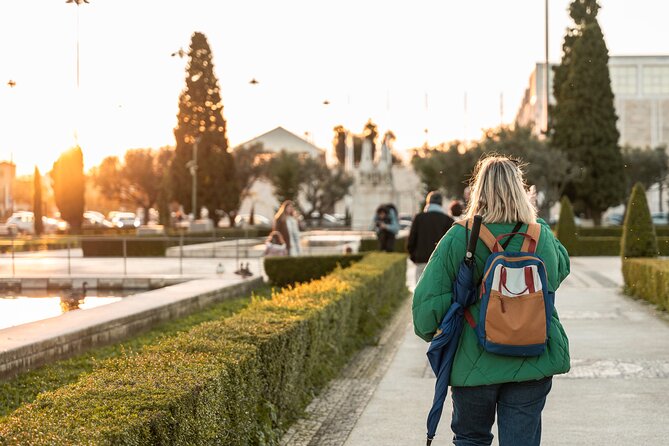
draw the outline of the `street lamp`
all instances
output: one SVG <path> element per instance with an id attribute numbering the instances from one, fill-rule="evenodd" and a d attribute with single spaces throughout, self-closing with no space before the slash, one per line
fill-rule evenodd
<path id="1" fill-rule="evenodd" d="M 193 219 L 196 220 L 198 216 L 198 214 L 196 210 L 197 206 L 197 172 L 198 168 L 197 159 L 198 145 L 203 137 L 199 136 L 194 139 L 192 159 L 186 163 L 186 166 L 189 170 L 192 177 L 192 207 Z"/>
<path id="2" fill-rule="evenodd" d="M 549 61 L 549 0 L 545 0 L 545 70 L 544 74 L 545 92 L 545 132 L 548 137 L 549 129 L 549 102 L 550 98 L 549 81 L 549 72 L 550 68 Z"/>

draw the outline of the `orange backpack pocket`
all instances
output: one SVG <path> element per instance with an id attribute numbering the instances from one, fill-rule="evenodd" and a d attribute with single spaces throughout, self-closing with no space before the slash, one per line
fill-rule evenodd
<path id="1" fill-rule="evenodd" d="M 487 311 L 485 315 L 485 328 L 486 340 L 498 344 L 520 346 L 530 344 L 540 344 L 545 342 L 547 330 L 544 294 L 541 290 L 531 293 L 518 296 L 506 296 L 496 290 L 491 290 L 489 298 Z"/>

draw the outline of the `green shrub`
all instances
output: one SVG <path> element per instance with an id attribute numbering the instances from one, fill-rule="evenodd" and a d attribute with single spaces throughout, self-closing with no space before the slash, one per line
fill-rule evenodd
<path id="1" fill-rule="evenodd" d="M 126 255 L 130 257 L 164 257 L 167 248 L 180 245 L 177 240 L 171 240 L 162 236 L 158 237 L 143 236 L 141 237 L 134 236 L 125 238 L 126 248 L 125 246 Z M 81 246 L 84 257 L 123 257 L 124 253 L 123 243 L 123 237 L 116 239 L 94 240 L 84 239 L 81 240 Z"/>
<path id="2" fill-rule="evenodd" d="M 623 274 L 626 293 L 646 300 L 659 306 L 665 310 L 669 310 L 669 261 L 662 259 L 634 258 L 623 259 Z"/>
<path id="3" fill-rule="evenodd" d="M 578 236 L 577 228 L 575 224 L 573 209 L 570 201 L 567 196 L 563 196 L 561 200 L 561 206 L 559 218 L 556 228 L 556 236 L 571 255 L 572 252 L 577 250 Z"/>
<path id="4" fill-rule="evenodd" d="M 632 257 L 656 257 L 658 254 L 658 245 L 656 237 L 655 230 L 647 203 L 646 198 L 645 190 L 642 184 L 637 183 L 633 189 L 628 202 L 626 215 L 623 227 L 623 233 L 621 241 L 621 254 L 623 258 Z"/>
<path id="5" fill-rule="evenodd" d="M 248 308 L 225 320 L 204 323 L 178 336 L 167 339 L 136 355 L 106 361 L 76 383 L 42 395 L 33 403 L 16 410 L 0 428 L 0 444 L 102 444 L 117 445 L 160 444 L 208 444 L 241 445 L 278 443 L 279 430 L 297 416 L 311 397 L 339 370 L 356 347 L 371 340 L 390 313 L 390 309 L 406 296 L 406 261 L 403 255 L 371 254 L 347 269 L 339 269 L 322 279 L 281 291 L 269 300 L 256 300 Z"/>
<path id="6" fill-rule="evenodd" d="M 570 256 L 620 256 L 620 237 L 579 237 L 572 248 L 567 250 Z M 659 255 L 665 256 L 669 256 L 669 237 L 657 237 Z"/>
<path id="7" fill-rule="evenodd" d="M 373 239 L 361 239 L 360 243 L 359 252 L 370 252 L 379 250 L 379 241 L 375 238 Z M 407 251 L 406 245 L 407 241 L 407 237 L 400 237 L 395 240 L 394 252 L 402 253 L 406 253 Z"/>
<path id="8" fill-rule="evenodd" d="M 350 266 L 354 262 L 359 261 L 363 256 L 360 254 L 349 254 L 345 255 L 304 256 L 296 257 L 266 257 L 264 260 L 264 269 L 272 285 L 282 287 L 298 283 L 307 282 L 311 280 L 320 278 L 331 272 L 339 265 L 343 268 Z"/>

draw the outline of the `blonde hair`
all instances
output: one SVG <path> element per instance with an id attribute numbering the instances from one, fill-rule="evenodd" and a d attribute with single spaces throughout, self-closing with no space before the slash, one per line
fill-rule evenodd
<path id="1" fill-rule="evenodd" d="M 466 218 L 470 218 L 477 214 L 482 216 L 484 223 L 521 222 L 528 224 L 536 222 L 537 211 L 526 191 L 526 185 L 521 168 L 516 161 L 502 156 L 492 155 L 480 159 L 475 168 L 470 184 L 471 192 L 466 214 Z"/>
<path id="2" fill-rule="evenodd" d="M 285 200 L 280 206 L 274 218 L 274 222 L 278 222 L 285 215 L 286 209 L 289 206 L 294 206 L 293 202 L 290 200 Z"/>

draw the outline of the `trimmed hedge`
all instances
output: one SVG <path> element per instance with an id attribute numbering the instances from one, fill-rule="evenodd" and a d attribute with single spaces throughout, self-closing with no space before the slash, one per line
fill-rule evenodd
<path id="1" fill-rule="evenodd" d="M 656 257 L 658 254 L 658 246 L 657 239 L 649 208 L 647 203 L 645 189 L 641 183 L 636 183 L 633 189 L 628 202 L 626 215 L 623 227 L 623 235 L 621 241 L 621 254 L 623 258 L 632 257 Z"/>
<path id="2" fill-rule="evenodd" d="M 623 274 L 625 285 L 625 292 L 631 295 L 642 298 L 657 305 L 663 309 L 669 311 L 669 261 L 660 259 L 635 258 L 623 259 Z"/>
<path id="3" fill-rule="evenodd" d="M 379 251 L 379 242 L 375 237 L 374 239 L 361 239 L 360 243 L 359 252 L 366 252 Z M 401 237 L 396 239 L 394 248 L 394 252 L 403 253 L 407 253 L 406 243 L 407 245 L 407 237 Z"/>
<path id="4" fill-rule="evenodd" d="M 344 255 L 306 256 L 294 257 L 266 257 L 264 260 L 264 269 L 272 285 L 282 287 L 293 284 L 307 282 L 311 280 L 320 278 L 333 271 L 338 265 L 345 268 L 362 259 L 363 254 L 346 254 Z"/>
<path id="5" fill-rule="evenodd" d="M 621 256 L 621 241 L 620 237 L 578 237 L 578 239 L 572 247 L 567 249 L 570 256 Z M 669 237 L 657 237 L 658 250 L 658 254 L 662 256 L 669 256 Z"/>
<path id="6" fill-rule="evenodd" d="M 112 445 L 165 444 L 223 444 L 228 445 L 277 444 L 281 427 L 294 420 L 309 400 L 341 367 L 355 348 L 372 339 L 393 307 L 407 295 L 405 255 L 371 254 L 349 268 L 339 269 L 322 279 L 281 291 L 269 300 L 256 300 L 248 308 L 225 320 L 204 323 L 189 331 L 149 347 L 140 354 L 107 361 L 74 384 L 40 395 L 36 401 L 15 411 L 0 428 L 0 444 L 107 444 Z"/>
<path id="7" fill-rule="evenodd" d="M 570 253 L 578 249 L 579 240 L 578 231 L 575 223 L 573 209 L 570 201 L 567 196 L 563 196 L 561 200 L 560 216 L 555 229 L 556 236 L 567 250 Z"/>
<path id="8" fill-rule="evenodd" d="M 605 227 L 578 227 L 577 231 L 580 237 L 622 237 L 622 226 L 607 226 Z M 660 226 L 655 225 L 655 229 L 657 237 L 669 237 L 669 226 L 664 225 Z"/>
<path id="9" fill-rule="evenodd" d="M 163 237 L 154 239 L 149 236 L 144 237 L 134 237 L 126 239 L 126 255 L 132 257 L 164 257 L 167 248 L 174 246 L 178 246 L 178 241 L 170 240 Z M 120 237 L 118 240 L 93 240 L 81 239 L 81 246 L 84 257 L 123 257 L 123 241 Z"/>

